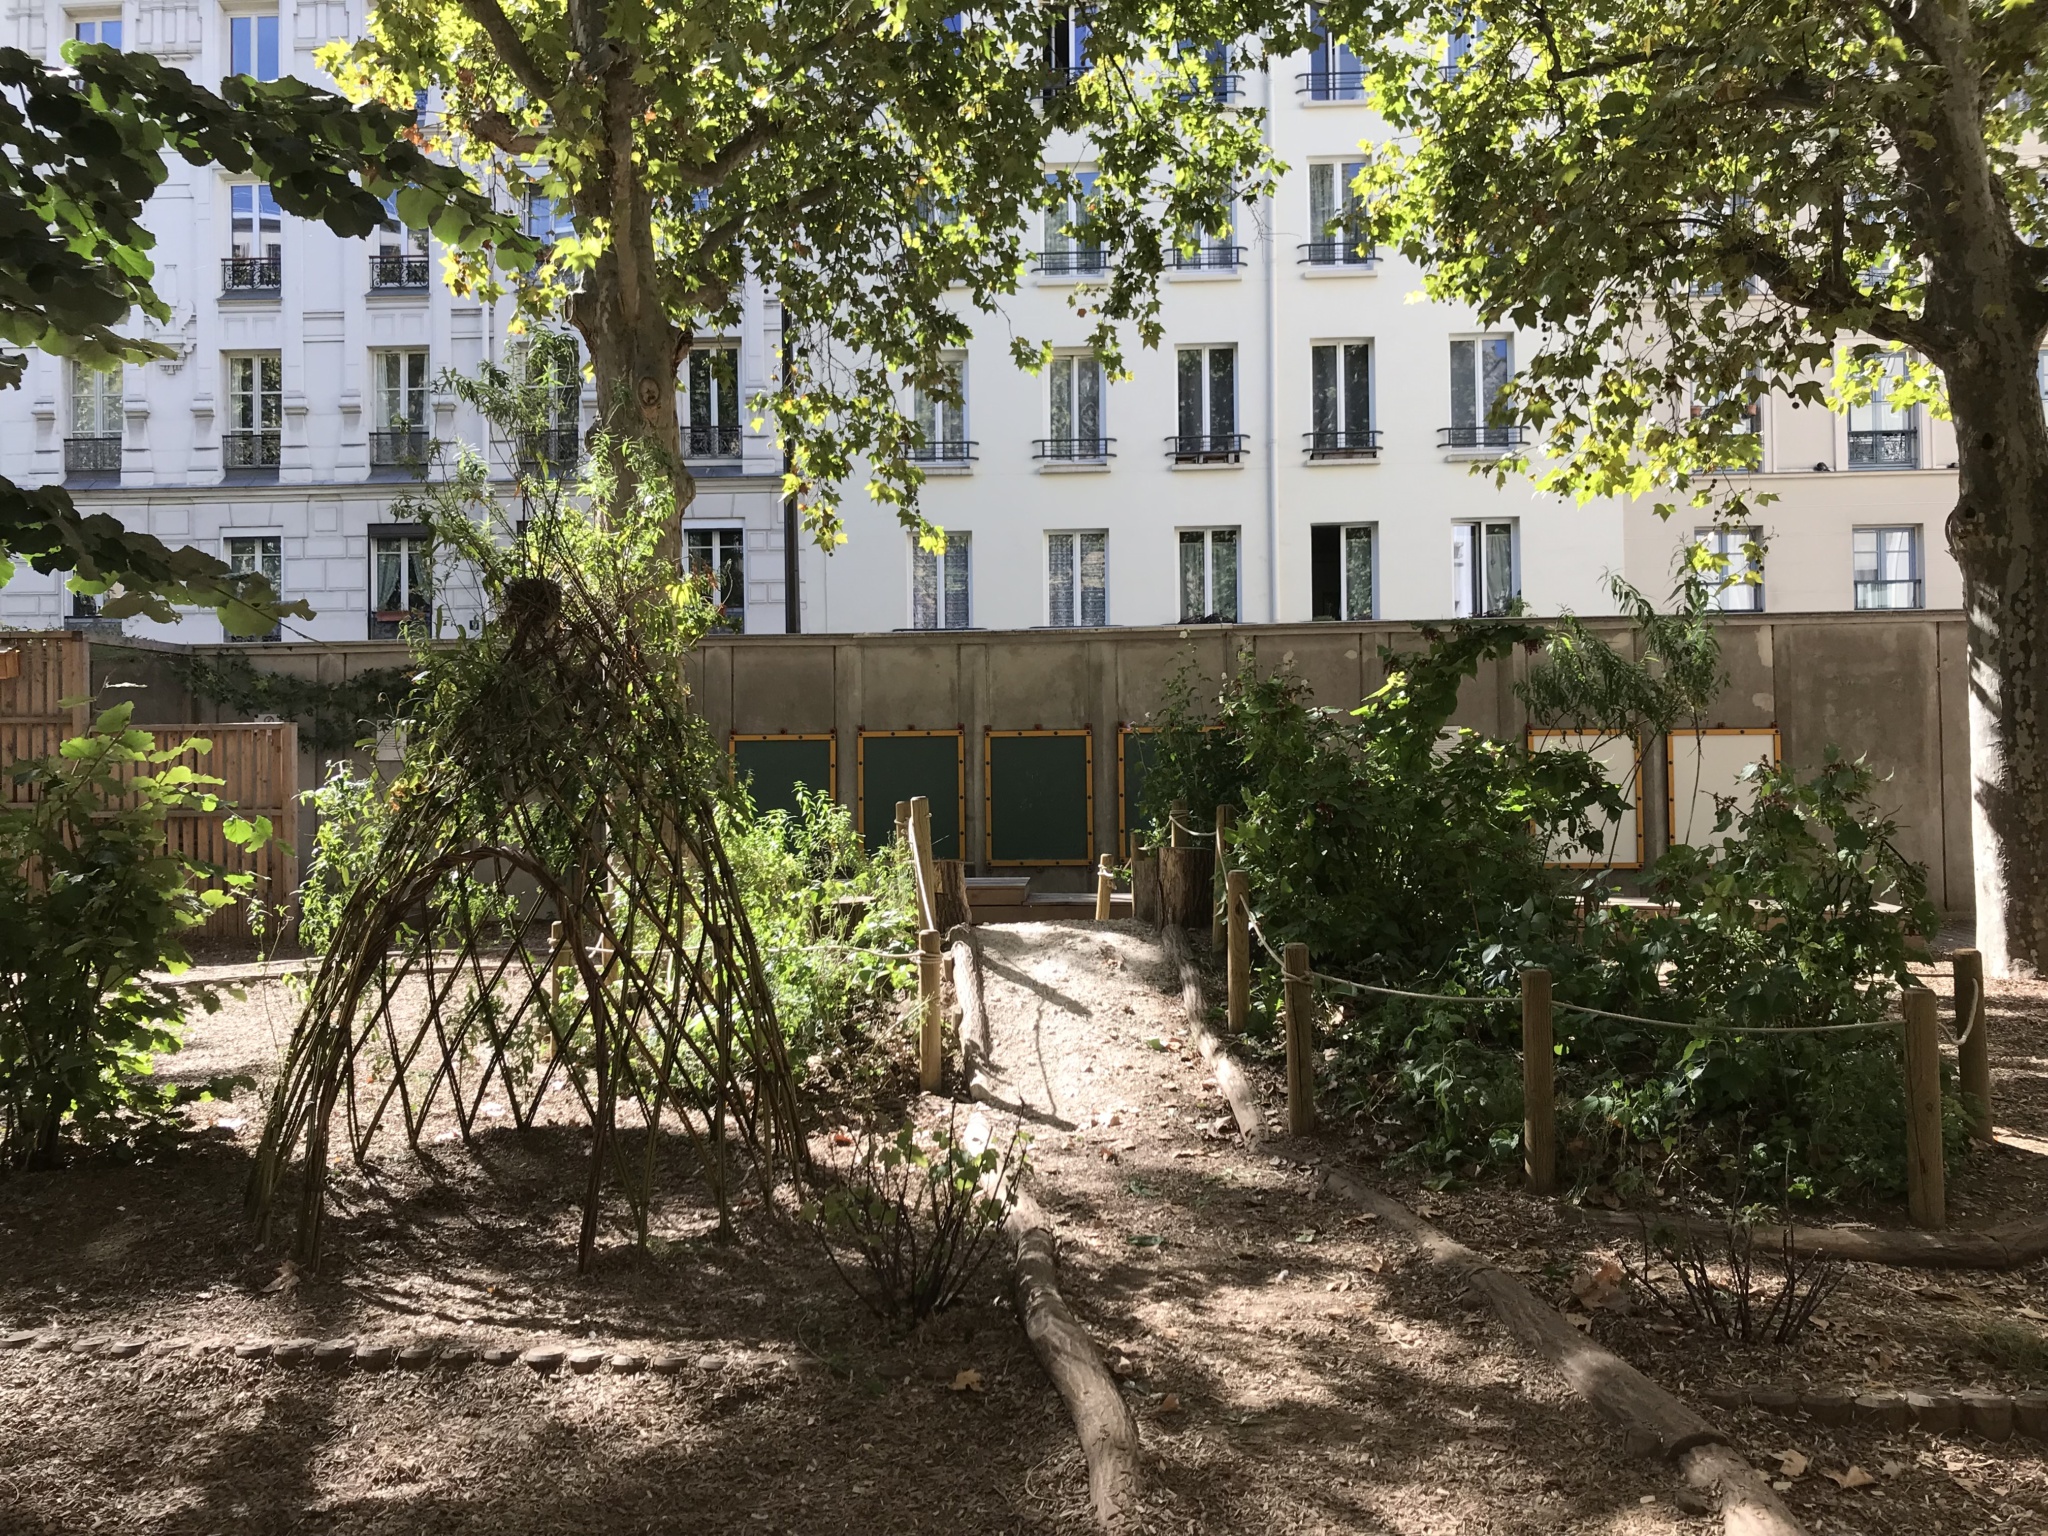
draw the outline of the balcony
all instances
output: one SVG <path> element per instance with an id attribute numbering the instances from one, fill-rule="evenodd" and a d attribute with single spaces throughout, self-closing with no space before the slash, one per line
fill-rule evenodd
<path id="1" fill-rule="evenodd" d="M 1093 436 L 1089 437 L 1056 437 L 1033 440 L 1033 457 L 1037 460 L 1055 463 L 1102 463 L 1114 457 L 1113 446 L 1115 438 Z"/>
<path id="2" fill-rule="evenodd" d="M 280 463 L 280 431 L 226 431 L 221 437 L 223 468 L 230 471 L 275 471 Z"/>
<path id="3" fill-rule="evenodd" d="M 1304 446 L 1310 461 L 1373 460 L 1379 457 L 1382 434 L 1379 430 L 1327 429 L 1304 433 Z"/>
<path id="4" fill-rule="evenodd" d="M 423 255 L 409 255 L 380 253 L 370 256 L 370 287 L 373 292 L 423 292 L 428 288 L 430 268 L 429 258 Z"/>
<path id="5" fill-rule="evenodd" d="M 386 640 L 402 638 L 407 630 L 424 628 L 431 620 L 430 607 L 423 601 L 416 601 L 413 606 L 391 610 L 375 610 L 369 615 L 367 631 L 370 640 Z"/>
<path id="6" fill-rule="evenodd" d="M 1439 428 L 1438 445 L 1441 449 L 1459 451 L 1505 450 L 1522 446 L 1525 440 L 1524 429 L 1518 426 L 1477 425 L 1468 424 Z"/>
<path id="7" fill-rule="evenodd" d="M 370 463 L 374 469 L 397 469 L 421 474 L 432 454 L 433 444 L 428 433 L 419 427 L 393 431 L 371 432 L 369 436 Z"/>
<path id="8" fill-rule="evenodd" d="M 910 448 L 908 455 L 912 462 L 934 467 L 968 467 L 976 458 L 975 450 L 978 446 L 977 441 L 964 439 L 935 439 Z"/>
<path id="9" fill-rule="evenodd" d="M 1168 456 L 1177 464 L 1235 464 L 1240 462 L 1248 440 L 1248 434 L 1180 434 L 1166 438 Z"/>
<path id="10" fill-rule="evenodd" d="M 558 477 L 571 473 L 581 460 L 581 432 L 574 426 L 557 426 L 522 435 L 518 447 L 518 470 L 521 475 L 542 475 Z"/>
<path id="11" fill-rule="evenodd" d="M 1362 101 L 1364 97 L 1364 72 L 1361 68 L 1315 69 L 1296 76 L 1296 92 L 1314 101 Z"/>
<path id="12" fill-rule="evenodd" d="M 1917 609 L 1924 607 L 1923 582 L 1918 579 L 1869 580 L 1859 578 L 1854 583 L 1854 608 L 1861 610 Z"/>
<path id="13" fill-rule="evenodd" d="M 118 434 L 110 435 L 68 436 L 64 439 L 64 465 L 67 478 L 118 478 L 122 467 L 123 438 Z"/>
<path id="14" fill-rule="evenodd" d="M 1238 271 L 1244 263 L 1245 248 L 1232 245 L 1209 245 L 1205 244 L 1191 251 L 1175 248 L 1172 258 L 1174 269 L 1184 271 Z"/>
<path id="15" fill-rule="evenodd" d="M 1107 271 L 1106 253 L 1101 247 L 1076 247 L 1063 250 L 1050 250 L 1037 253 L 1033 256 L 1034 271 L 1042 275 L 1055 276 L 1101 275 Z"/>
<path id="16" fill-rule="evenodd" d="M 222 260 L 222 284 L 224 297 L 276 297 L 281 287 L 281 257 L 258 257 L 231 256 Z"/>
<path id="17" fill-rule="evenodd" d="M 1918 467 L 1917 431 L 1913 429 L 1864 431 L 1852 430 L 1848 433 L 1848 468 L 1853 469 L 1909 469 Z"/>
<path id="18" fill-rule="evenodd" d="M 689 424 L 682 429 L 685 457 L 696 459 L 727 459 L 741 457 L 741 426 L 735 424 Z"/>
<path id="19" fill-rule="evenodd" d="M 1340 267 L 1361 268 L 1373 266 L 1377 261 L 1375 249 L 1361 240 L 1351 239 L 1326 239 L 1303 243 L 1297 246 L 1298 264 L 1319 267 Z"/>

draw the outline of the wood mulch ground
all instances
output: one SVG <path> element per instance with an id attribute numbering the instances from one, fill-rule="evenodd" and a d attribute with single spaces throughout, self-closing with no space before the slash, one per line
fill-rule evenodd
<path id="1" fill-rule="evenodd" d="M 15 1350 L 0 1357 L 0 1532 L 752 1532 L 1087 1531 L 1085 1471 L 1068 1421 L 988 1273 L 963 1305 L 907 1339 L 870 1317 L 784 1216 L 743 1209 L 736 1239 L 722 1240 L 682 1158 L 670 1169 L 647 1255 L 612 1223 L 594 1275 L 573 1266 L 586 1140 L 574 1125 L 486 1132 L 475 1150 L 429 1138 L 421 1160 L 390 1133 L 369 1170 L 337 1169 L 329 1267 L 278 1290 L 279 1260 L 249 1243 L 240 1205 L 262 1107 L 249 1095 L 193 1109 L 194 1138 L 172 1159 L 0 1179 L 0 1326 L 157 1340 L 134 1362 Z M 1032 1106 L 1032 1185 L 1060 1235 L 1064 1291 L 1124 1377 L 1151 1459 L 1146 1528 L 1164 1532 L 1657 1533 L 1719 1530 L 1681 1507 L 1669 1472 L 1623 1456 L 1616 1436 L 1463 1296 L 1446 1294 L 1398 1241 L 1319 1188 L 1316 1165 L 1340 1157 L 1562 1303 L 1574 1275 L 1615 1245 L 1498 1183 L 1429 1191 L 1380 1166 L 1343 1129 L 1254 1158 L 1235 1138 L 1209 1072 L 1189 1049 L 1176 991 L 1152 934 L 1123 923 L 984 928 L 987 985 L 1002 1085 Z M 1722 1423 L 1756 1465 L 1797 1449 L 1812 1462 L 1785 1495 L 1815 1536 L 2048 1531 L 2048 1477 L 2039 1446 L 1838 1429 L 1705 1408 L 1703 1389 L 1725 1383 L 2040 1385 L 2038 1368 L 1984 1358 L 1983 1330 L 2048 1312 L 2042 1266 L 2001 1276 L 1856 1267 L 1809 1340 L 1791 1352 L 1737 1348 L 1643 1309 L 1590 1315 L 1592 1333 Z M 536 1375 L 519 1366 L 375 1374 L 238 1361 L 224 1345 L 293 1335 L 514 1347 L 557 1342 L 684 1357 L 678 1375 Z M 1992 1017 L 2002 1122 L 2048 1146 L 2048 996 L 1996 990 Z M 287 987 L 269 982 L 196 1027 L 172 1074 L 271 1073 L 295 1012 Z M 2033 1152 L 2007 1147 L 1957 1175 L 1959 1221 L 2043 1209 Z M 1878 1484 L 1845 1492 L 1822 1475 L 1857 1464 Z M 977 1112 L 933 1097 L 919 1107 L 927 1120 Z"/>

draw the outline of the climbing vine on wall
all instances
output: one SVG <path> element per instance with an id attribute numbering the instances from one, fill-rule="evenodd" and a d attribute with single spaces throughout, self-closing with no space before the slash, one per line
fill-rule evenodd
<path id="1" fill-rule="evenodd" d="M 216 660 L 196 655 L 179 659 L 174 665 L 182 683 L 195 695 L 243 715 L 270 715 L 299 722 L 301 750 L 336 751 L 347 749 L 400 716 L 417 683 L 417 669 L 406 667 L 368 669 L 339 684 L 258 670 L 246 656 L 229 655 Z"/>

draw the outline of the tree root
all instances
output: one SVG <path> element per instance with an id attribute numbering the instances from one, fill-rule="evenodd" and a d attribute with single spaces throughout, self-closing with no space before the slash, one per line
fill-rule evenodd
<path id="1" fill-rule="evenodd" d="M 1266 1129 L 1256 1088 L 1208 1022 L 1208 1006 L 1186 932 L 1180 926 L 1168 924 L 1162 930 L 1162 948 L 1175 966 L 1180 980 L 1182 1004 L 1192 1039 L 1202 1057 L 1211 1067 L 1247 1145 L 1255 1150 L 1265 1138 Z"/>

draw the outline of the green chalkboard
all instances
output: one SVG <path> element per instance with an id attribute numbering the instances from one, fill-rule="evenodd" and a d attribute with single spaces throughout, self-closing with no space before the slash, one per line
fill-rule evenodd
<path id="1" fill-rule="evenodd" d="M 1156 760 L 1156 740 L 1153 731 L 1126 727 L 1120 733 L 1119 791 L 1119 828 L 1124 854 L 1130 854 L 1133 837 L 1145 829 L 1144 798 L 1148 777 Z"/>
<path id="2" fill-rule="evenodd" d="M 963 768 L 961 732 L 927 733 L 861 733 L 857 814 L 869 849 L 881 848 L 895 835 L 895 804 L 923 794 L 930 802 L 932 852 L 935 859 L 963 858 L 961 833 Z"/>
<path id="3" fill-rule="evenodd" d="M 757 811 L 782 810 L 794 817 L 798 811 L 797 790 L 803 788 L 834 794 L 834 741 L 829 737 L 772 736 L 768 737 L 735 737 L 732 747 L 736 777 L 747 784 Z"/>
<path id="4" fill-rule="evenodd" d="M 987 833 L 990 864 L 1089 864 L 1093 847 L 1090 738 L 1086 732 L 1072 733 L 989 734 L 987 745 Z"/>

